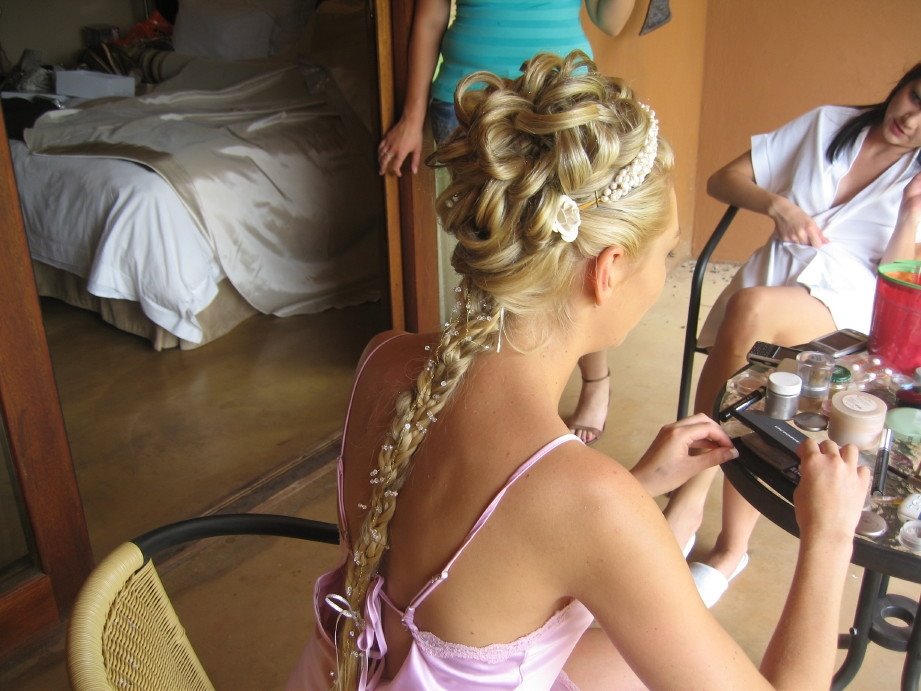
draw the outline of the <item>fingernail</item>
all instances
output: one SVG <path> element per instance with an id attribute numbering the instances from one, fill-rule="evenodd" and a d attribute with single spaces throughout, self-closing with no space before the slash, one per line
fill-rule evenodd
<path id="1" fill-rule="evenodd" d="M 729 451 L 730 457 L 730 458 L 734 459 L 739 457 L 739 452 L 737 448 L 733 446 Z"/>

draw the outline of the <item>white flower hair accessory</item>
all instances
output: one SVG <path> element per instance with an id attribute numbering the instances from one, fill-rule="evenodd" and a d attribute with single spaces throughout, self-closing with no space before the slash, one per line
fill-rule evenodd
<path id="1" fill-rule="evenodd" d="M 552 231 L 559 233 L 564 241 L 568 243 L 572 242 L 577 238 L 581 221 L 581 216 L 578 204 L 566 194 L 561 195 L 560 206 L 553 224 Z"/>

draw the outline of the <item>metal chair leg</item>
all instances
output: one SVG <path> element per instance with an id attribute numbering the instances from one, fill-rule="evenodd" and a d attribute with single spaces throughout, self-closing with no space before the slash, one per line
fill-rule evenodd
<path id="1" fill-rule="evenodd" d="M 689 408 L 691 383 L 695 353 L 702 352 L 697 347 L 697 334 L 703 282 L 710 258 L 738 211 L 737 207 L 729 206 L 724 214 L 699 255 L 692 278 L 682 362 L 682 367 L 679 388 L 677 418 L 681 419 L 687 416 Z"/>

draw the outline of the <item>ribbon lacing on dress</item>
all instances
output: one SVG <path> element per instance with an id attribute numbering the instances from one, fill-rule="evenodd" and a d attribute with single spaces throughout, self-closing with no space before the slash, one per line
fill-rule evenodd
<path id="1" fill-rule="evenodd" d="M 361 656 L 361 668 L 358 688 L 361 690 L 378 685 L 385 667 L 383 663 L 387 650 L 380 613 L 377 607 L 366 607 L 366 616 L 354 610 L 344 596 L 335 593 L 325 596 L 325 603 L 338 613 L 335 630 L 335 640 L 338 658 L 339 652 L 339 624 L 342 617 L 353 619 L 358 632 L 356 639 L 356 650 L 353 654 Z M 376 578 L 367 596 L 367 602 L 376 601 L 384 579 Z"/>

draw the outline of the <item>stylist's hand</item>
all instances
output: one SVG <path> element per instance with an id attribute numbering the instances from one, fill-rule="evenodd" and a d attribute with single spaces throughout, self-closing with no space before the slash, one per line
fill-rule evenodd
<path id="1" fill-rule="evenodd" d="M 794 203 L 782 197 L 777 197 L 769 215 L 775 221 L 775 231 L 783 241 L 812 246 L 818 248 L 829 242 L 812 218 Z"/>
<path id="2" fill-rule="evenodd" d="M 414 123 L 401 118 L 388 132 L 380 143 L 378 149 L 379 175 L 393 174 L 400 178 L 402 165 L 408 156 L 412 173 L 417 173 L 422 150 L 423 138 L 422 123 Z"/>
<path id="3" fill-rule="evenodd" d="M 651 496 L 657 496 L 675 489 L 700 472 L 706 469 L 737 457 L 738 453 L 729 437 L 717 423 L 703 413 L 699 413 L 662 427 L 650 447 L 631 471 Z"/>
<path id="4" fill-rule="evenodd" d="M 859 450 L 851 443 L 840 448 L 829 439 L 818 443 L 812 439 L 806 439 L 799 448 L 801 479 L 794 493 L 795 512 L 801 535 L 820 536 L 823 541 L 837 539 L 851 542 L 869 489 L 871 478 L 869 469 L 858 465 Z"/>

